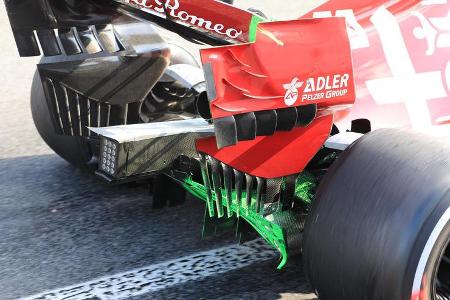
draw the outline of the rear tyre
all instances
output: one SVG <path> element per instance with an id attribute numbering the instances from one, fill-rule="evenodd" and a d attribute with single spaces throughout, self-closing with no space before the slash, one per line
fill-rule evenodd
<path id="1" fill-rule="evenodd" d="M 41 137 L 52 150 L 64 159 L 73 165 L 79 168 L 94 172 L 96 168 L 96 163 L 89 164 L 89 162 L 95 162 L 94 158 L 97 151 L 91 147 L 86 138 L 82 137 L 65 136 L 56 134 L 56 133 L 47 104 L 39 72 L 36 69 L 32 84 L 30 99 L 32 116 L 35 125 Z M 171 54 L 171 64 L 189 64 L 198 67 L 198 64 L 193 56 L 185 49 L 175 44 L 170 44 Z M 130 116 L 134 114 L 134 111 L 129 111 Z"/>
<path id="2" fill-rule="evenodd" d="M 395 300 L 450 299 L 450 144 L 438 139 L 404 130 L 377 130 L 363 137 L 344 152 L 332 166 L 320 186 L 306 225 L 303 253 L 305 271 L 310 282 L 321 300 L 359 300 L 370 299 Z"/>
<path id="3" fill-rule="evenodd" d="M 40 77 L 38 71 L 36 71 L 33 79 L 30 98 L 32 115 L 34 123 L 41 137 L 52 150 L 64 159 L 75 166 L 82 169 L 90 170 L 88 163 L 92 158 L 93 154 L 89 145 L 85 138 L 59 135 L 57 134 L 51 119 Z"/>

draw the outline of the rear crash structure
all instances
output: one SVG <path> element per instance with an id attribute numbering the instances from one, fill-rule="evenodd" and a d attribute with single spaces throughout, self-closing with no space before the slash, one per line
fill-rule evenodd
<path id="1" fill-rule="evenodd" d="M 10 0 L 5 1 L 19 52 L 23 56 L 43 55 L 34 80 L 31 101 L 33 117 L 43 139 L 60 155 L 73 164 L 89 170 L 109 182 L 117 184 L 156 178 L 154 198 L 184 198 L 185 190 L 205 202 L 204 237 L 233 229 L 240 243 L 252 238 L 255 232 L 281 253 L 278 268 L 283 268 L 292 254 L 302 253 L 308 279 L 321 299 L 450 299 L 450 206 L 449 187 L 450 146 L 444 141 L 404 130 L 379 130 L 371 133 L 371 123 L 366 119 L 354 120 L 348 132 L 339 132 L 336 124 L 350 112 L 356 97 L 351 47 L 345 18 L 325 18 L 270 22 L 263 13 L 240 10 L 229 3 L 194 0 L 156 1 L 125 0 L 97 1 Z M 201 63 L 180 45 L 165 41 L 167 31 L 175 32 L 187 41 L 211 46 L 200 51 Z"/>

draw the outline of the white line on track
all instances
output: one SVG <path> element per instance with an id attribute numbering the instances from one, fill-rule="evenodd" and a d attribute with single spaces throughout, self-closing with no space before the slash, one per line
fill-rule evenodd
<path id="1" fill-rule="evenodd" d="M 256 240 L 240 245 L 234 245 L 211 250 L 164 262 L 133 270 L 113 275 L 100 278 L 90 281 L 22 298 L 20 300 L 74 300 L 97 299 L 105 300 L 116 299 L 122 299 L 154 292 L 163 289 L 190 281 L 194 281 L 206 277 L 213 276 L 246 267 L 257 262 L 270 260 L 276 257 L 276 252 L 261 240 Z"/>

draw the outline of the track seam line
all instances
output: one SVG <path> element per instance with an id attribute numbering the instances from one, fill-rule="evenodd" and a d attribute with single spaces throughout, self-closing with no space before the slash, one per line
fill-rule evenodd
<path id="1" fill-rule="evenodd" d="M 101 277 L 93 280 L 24 297 L 18 300 L 74 300 L 97 299 L 103 300 L 124 299 L 154 292 L 180 284 L 224 273 L 249 266 L 257 262 L 270 260 L 277 257 L 276 252 L 261 240 L 256 240 L 240 245 L 235 245 L 218 248 L 163 262 L 108 276 Z"/>

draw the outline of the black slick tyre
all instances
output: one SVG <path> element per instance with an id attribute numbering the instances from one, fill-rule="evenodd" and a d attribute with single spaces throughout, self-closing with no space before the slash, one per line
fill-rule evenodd
<path id="1" fill-rule="evenodd" d="M 446 300 L 450 298 L 450 141 L 406 130 L 384 129 L 367 134 L 347 149 L 331 167 L 321 184 L 306 224 L 303 251 L 304 267 L 309 281 L 321 300 Z"/>
<path id="2" fill-rule="evenodd" d="M 56 134 L 56 131 L 52 122 L 38 70 L 36 72 L 33 79 L 30 98 L 31 110 L 34 123 L 41 137 L 52 150 L 61 157 L 76 167 L 83 169 L 90 170 L 88 163 L 92 158 L 93 154 L 89 145 L 85 138 L 81 137 L 65 136 Z"/>

